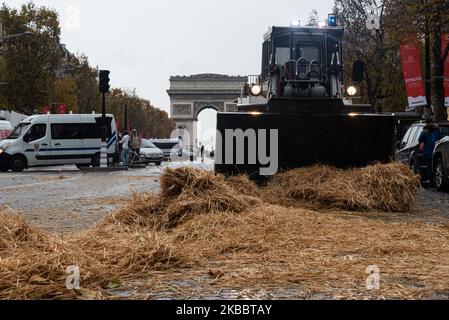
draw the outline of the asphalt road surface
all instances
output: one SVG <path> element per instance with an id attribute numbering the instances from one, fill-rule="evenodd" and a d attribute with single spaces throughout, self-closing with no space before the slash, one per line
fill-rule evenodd
<path id="1" fill-rule="evenodd" d="M 82 173 L 73 166 L 31 169 L 21 173 L 0 173 L 0 206 L 9 211 L 15 212 L 19 211 L 31 224 L 49 231 L 62 232 L 79 231 L 93 226 L 114 209 L 122 205 L 131 197 L 133 192 L 159 192 L 159 177 L 164 167 L 178 167 L 186 165 L 213 170 L 213 163 L 209 161 L 204 164 L 199 162 L 191 163 L 190 162 L 165 164 L 160 167 L 151 165 L 144 169 L 131 169 L 127 171 L 103 173 L 96 172 Z"/>
<path id="2" fill-rule="evenodd" d="M 157 167 L 152 165 L 144 169 L 132 169 L 128 171 L 104 173 L 82 173 L 74 167 L 58 167 L 28 170 L 22 173 L 0 173 L 0 206 L 10 211 L 21 212 L 29 223 L 49 231 L 62 232 L 79 231 L 93 226 L 114 209 L 124 204 L 131 197 L 133 192 L 159 192 L 159 177 L 164 167 L 171 167 L 190 166 L 212 170 L 213 162 L 209 161 L 204 164 L 197 162 L 172 163 Z M 421 189 L 419 197 L 419 210 L 409 217 L 430 222 L 447 222 L 449 218 L 449 193 L 444 193 L 431 189 Z"/>

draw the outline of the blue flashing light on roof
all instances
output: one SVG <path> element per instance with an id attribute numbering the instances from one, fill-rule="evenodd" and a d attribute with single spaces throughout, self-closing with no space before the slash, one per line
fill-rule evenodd
<path id="1" fill-rule="evenodd" d="M 328 19 L 328 26 L 332 27 L 336 27 L 337 25 L 337 18 L 335 14 L 329 14 Z"/>

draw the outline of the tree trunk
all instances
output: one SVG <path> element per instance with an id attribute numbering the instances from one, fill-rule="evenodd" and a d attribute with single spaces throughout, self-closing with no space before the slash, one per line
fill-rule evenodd
<path id="1" fill-rule="evenodd" d="M 435 122 L 446 122 L 448 119 L 447 109 L 444 104 L 445 95 L 444 88 L 444 61 L 442 56 L 441 41 L 441 31 L 437 27 L 434 32 L 434 49 L 433 47 L 434 55 L 434 87 L 435 91 L 434 98 Z"/>

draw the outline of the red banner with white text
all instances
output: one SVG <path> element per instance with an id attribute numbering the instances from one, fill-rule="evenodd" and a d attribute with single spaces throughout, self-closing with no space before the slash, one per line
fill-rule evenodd
<path id="1" fill-rule="evenodd" d="M 444 78 L 445 98 L 445 106 L 449 108 L 449 53 L 445 61 L 444 65 L 445 69 Z M 442 34 L 442 50 L 443 56 L 446 50 L 446 49 L 449 45 L 449 33 L 446 33 Z"/>
<path id="2" fill-rule="evenodd" d="M 427 106 L 427 101 L 425 92 L 424 83 L 421 72 L 421 66 L 420 55 L 418 45 L 413 44 L 413 40 L 410 44 L 402 44 L 400 47 L 401 58 L 408 101 L 409 110 L 413 110 L 416 107 L 423 106 Z"/>

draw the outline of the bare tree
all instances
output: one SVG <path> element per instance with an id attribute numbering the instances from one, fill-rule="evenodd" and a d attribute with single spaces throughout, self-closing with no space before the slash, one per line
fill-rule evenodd
<path id="1" fill-rule="evenodd" d="M 317 26 L 319 22 L 319 20 L 318 13 L 316 9 L 313 9 L 311 13 L 309 15 L 309 19 L 307 25 L 308 26 Z"/>

